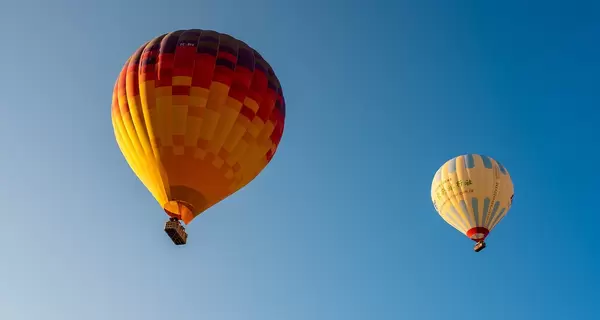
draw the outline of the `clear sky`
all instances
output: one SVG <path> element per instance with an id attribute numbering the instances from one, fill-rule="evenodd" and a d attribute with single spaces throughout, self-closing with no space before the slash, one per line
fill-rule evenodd
<path id="1" fill-rule="evenodd" d="M 2 225 L 0 236 L 0 319 L 5 320 L 209 319 L 214 320 L 340 320 L 591 319 L 597 317 L 600 257 L 595 235 L 600 224 L 598 174 L 600 44 L 600 1 L 433 1 L 277 0 L 161 1 L 3 0 L 0 5 L 0 144 L 0 194 Z M 189 227 L 189 245 L 176 248 L 162 230 L 166 215 L 128 167 L 114 140 L 110 111 L 113 85 L 126 58 L 151 37 L 182 28 L 212 29 L 231 34 L 258 49 L 275 69 L 283 85 L 287 104 L 286 129 L 278 152 L 266 170 L 247 187 L 198 217 Z M 444 222 L 431 205 L 430 186 L 435 171 L 449 158 L 469 152 L 486 154 L 502 162 L 512 174 L 516 192 L 512 209 L 488 239 L 488 248 L 475 255 L 472 242 Z"/>

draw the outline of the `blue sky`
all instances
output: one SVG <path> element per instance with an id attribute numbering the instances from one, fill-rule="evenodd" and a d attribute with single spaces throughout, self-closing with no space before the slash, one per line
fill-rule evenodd
<path id="1" fill-rule="evenodd" d="M 1 3 L 0 96 L 0 196 L 3 230 L 0 234 L 0 318 L 9 320 L 134 319 L 154 320 L 176 315 L 178 319 L 245 320 L 368 319 L 452 320 L 483 316 L 487 319 L 593 319 L 600 285 L 600 257 L 594 236 L 598 225 L 598 169 L 599 107 L 600 5 L 599 1 L 367 1 L 229 1 L 21 1 Z M 195 220 L 188 228 L 191 242 L 185 247 L 174 247 L 162 230 L 166 216 L 128 167 L 114 140 L 110 115 L 111 91 L 123 63 L 138 46 L 156 35 L 182 28 L 212 29 L 231 34 L 257 48 L 274 67 L 283 85 L 287 104 L 286 126 L 281 146 L 272 163 L 255 181 Z M 434 172 L 450 157 L 469 152 L 487 154 L 502 162 L 512 174 L 516 193 L 512 209 L 488 239 L 488 248 L 479 254 L 472 253 L 472 242 L 445 223 L 432 208 L 429 191 Z"/>

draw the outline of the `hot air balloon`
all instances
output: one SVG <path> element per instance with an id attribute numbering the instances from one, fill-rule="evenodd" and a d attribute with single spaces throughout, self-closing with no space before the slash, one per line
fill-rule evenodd
<path id="1" fill-rule="evenodd" d="M 281 86 L 272 68 L 259 53 L 245 43 L 228 35 L 214 31 L 194 29 L 176 31 L 159 36 L 142 45 L 127 61 L 122 69 L 114 87 L 112 103 L 112 121 L 117 144 L 130 167 L 170 218 L 165 225 L 165 231 L 178 246 L 187 242 L 187 234 L 180 221 L 187 225 L 197 216 L 247 185 L 267 166 L 276 152 L 284 131 L 285 103 Z"/>
<path id="2" fill-rule="evenodd" d="M 514 187 L 509 173 L 501 163 L 485 155 L 467 154 L 453 158 L 440 167 L 434 177 L 431 188 L 431 196 L 435 209 L 447 223 L 477 243 L 474 249 L 477 253 L 486 247 L 485 239 L 488 235 L 505 216 L 511 207 L 514 194 Z"/>

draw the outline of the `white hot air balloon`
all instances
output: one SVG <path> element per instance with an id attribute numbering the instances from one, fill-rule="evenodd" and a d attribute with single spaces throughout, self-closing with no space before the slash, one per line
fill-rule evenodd
<path id="1" fill-rule="evenodd" d="M 490 232 L 505 216 L 511 207 L 514 194 L 514 187 L 509 173 L 504 166 L 497 161 L 487 156 L 475 154 L 467 154 L 453 158 L 440 167 L 434 177 L 431 188 L 431 196 L 435 209 L 446 222 L 477 243 L 474 249 L 477 253 L 487 246 L 484 241 Z"/>

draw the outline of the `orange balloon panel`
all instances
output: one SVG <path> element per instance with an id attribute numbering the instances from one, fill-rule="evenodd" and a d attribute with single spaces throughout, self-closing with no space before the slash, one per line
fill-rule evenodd
<path id="1" fill-rule="evenodd" d="M 120 73 L 113 92 L 112 118 L 116 139 L 123 154 L 132 169 L 169 215 L 181 219 L 187 224 L 196 216 L 246 185 L 258 175 L 271 160 L 276 151 L 284 130 L 285 102 L 280 84 L 273 70 L 260 54 L 244 43 L 228 35 L 206 30 L 180 30 L 156 38 L 141 47 L 130 57 Z"/>

